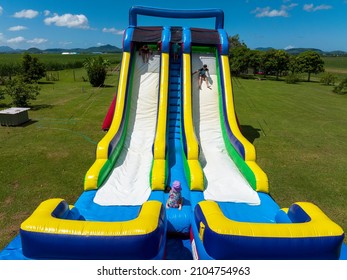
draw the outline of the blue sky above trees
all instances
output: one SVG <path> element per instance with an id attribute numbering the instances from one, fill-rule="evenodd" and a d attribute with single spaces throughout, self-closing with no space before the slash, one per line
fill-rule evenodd
<path id="1" fill-rule="evenodd" d="M 249 48 L 264 47 L 271 47 L 282 49 L 297 47 L 307 47 L 318 48 L 326 51 L 339 50 L 347 51 L 347 39 L 345 35 L 347 28 L 346 14 L 347 10 L 347 0 L 324 0 L 320 1 L 300 0 L 239 0 L 227 1 L 223 0 L 205 1 L 192 0 L 188 1 L 137 0 L 113 1 L 100 0 L 96 1 L 86 0 L 64 0 L 6 1 L 0 0 L 0 46 L 26 49 L 30 47 L 36 47 L 41 49 L 52 48 L 63 48 L 88 47 L 109 44 L 121 47 L 123 30 L 128 27 L 128 16 L 129 8 L 134 5 L 174 9 L 199 9 L 218 8 L 223 10 L 225 14 L 225 29 L 231 37 L 237 33 Z M 188 26 L 206 28 L 214 28 L 214 19 L 181 20 L 139 16 L 137 24 L 154 26 L 169 25 Z"/>

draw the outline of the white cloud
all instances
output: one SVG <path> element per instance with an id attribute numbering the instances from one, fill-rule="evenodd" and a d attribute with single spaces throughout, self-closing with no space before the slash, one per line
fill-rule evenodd
<path id="1" fill-rule="evenodd" d="M 302 9 L 308 12 L 315 12 L 321 10 L 327 10 L 332 9 L 332 6 L 323 4 L 318 6 L 314 6 L 314 4 L 306 4 L 302 7 L 304 8 Z"/>
<path id="2" fill-rule="evenodd" d="M 287 50 L 295 48 L 295 46 L 289 45 L 283 49 L 286 50 Z"/>
<path id="3" fill-rule="evenodd" d="M 117 29 L 112 27 L 113 28 L 104 28 L 103 27 L 102 32 L 115 34 L 116 35 L 123 35 L 124 31 L 124 30 Z"/>
<path id="4" fill-rule="evenodd" d="M 68 41 L 62 41 L 58 43 L 61 44 L 59 45 L 66 46 L 71 44 L 74 42 Z"/>
<path id="5" fill-rule="evenodd" d="M 298 4 L 293 3 L 289 5 L 283 5 L 282 4 L 281 9 L 273 9 L 269 7 L 262 8 L 258 7 L 254 10 L 251 12 L 256 15 L 255 16 L 260 18 L 265 17 L 289 17 L 288 11 L 292 9 L 298 5 Z"/>
<path id="6" fill-rule="evenodd" d="M 264 17 L 277 17 L 279 16 L 284 17 L 288 17 L 288 13 L 284 10 L 280 10 L 272 9 L 269 7 L 262 8 L 258 7 L 251 13 L 255 13 L 257 18 L 258 16 L 259 18 Z"/>
<path id="7" fill-rule="evenodd" d="M 20 36 L 18 37 L 17 37 L 10 39 L 7 40 L 7 43 L 11 44 L 15 44 L 20 43 L 25 41 L 25 38 L 21 36 Z"/>
<path id="8" fill-rule="evenodd" d="M 55 14 L 51 17 L 47 17 L 44 21 L 46 25 L 50 25 L 53 24 L 60 27 L 76 28 L 85 29 L 90 29 L 87 17 L 86 16 L 82 14 L 78 15 L 68 14 L 64 14 L 60 16 L 57 14 Z"/>
<path id="9" fill-rule="evenodd" d="M 52 13 L 48 10 L 45 10 L 44 13 L 45 16 L 48 16 Z"/>
<path id="10" fill-rule="evenodd" d="M 255 16 L 260 18 L 265 17 L 289 17 L 288 11 L 292 9 L 298 5 L 299 4 L 291 3 L 293 4 L 286 5 L 282 5 L 280 9 L 273 9 L 269 7 L 262 8 L 258 7 L 254 10 L 251 12 L 253 13 L 257 15 Z"/>
<path id="11" fill-rule="evenodd" d="M 14 26 L 12 27 L 11 27 L 7 30 L 12 31 L 20 31 L 25 30 L 28 28 L 24 26 Z"/>
<path id="12" fill-rule="evenodd" d="M 1 5 L 0 7 L 0 15 L 2 15 L 3 11 L 3 9 Z"/>
<path id="13" fill-rule="evenodd" d="M 44 43 L 48 41 L 47 39 L 41 38 L 35 38 L 31 40 L 26 41 L 28 42 L 26 43 L 35 44 L 36 44 L 36 45 Z"/>
<path id="14" fill-rule="evenodd" d="M 31 19 L 36 17 L 37 15 L 38 17 L 39 12 L 31 9 L 27 9 L 29 10 L 22 10 L 18 12 L 16 12 L 13 16 L 16 18 L 26 18 Z"/>

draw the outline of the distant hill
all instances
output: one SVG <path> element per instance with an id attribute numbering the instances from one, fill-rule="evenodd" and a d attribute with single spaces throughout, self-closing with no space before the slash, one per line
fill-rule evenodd
<path id="1" fill-rule="evenodd" d="M 347 52 L 338 50 L 334 51 L 328 51 L 330 52 L 319 50 L 321 49 L 313 48 L 292 48 L 284 50 L 288 53 L 293 55 L 297 55 L 303 52 L 308 51 L 314 51 L 318 53 L 323 56 L 347 56 Z M 271 47 L 261 47 L 254 49 L 256 50 L 263 51 L 267 51 L 273 49 L 275 49 Z"/>
<path id="2" fill-rule="evenodd" d="M 13 53 L 17 52 L 17 51 L 7 46 L 0 46 L 0 53 Z"/>
<path id="3" fill-rule="evenodd" d="M 291 49 L 286 49 L 286 52 L 290 54 L 296 55 L 306 51 L 313 51 L 319 53 L 320 55 L 324 55 L 327 53 L 319 49 L 313 48 L 289 48 Z"/>
<path id="4" fill-rule="evenodd" d="M 46 53 L 61 53 L 65 52 L 76 53 L 119 53 L 123 50 L 119 48 L 108 44 L 108 45 L 86 48 L 77 48 L 71 49 L 55 48 L 42 50 L 37 48 L 30 48 L 26 50 L 14 49 L 7 46 L 0 46 L 0 53 L 21 53 L 25 52 L 33 54 Z"/>
<path id="5" fill-rule="evenodd" d="M 259 47 L 254 50 L 256 50 L 263 51 L 267 51 L 275 49 L 271 47 Z"/>
<path id="6" fill-rule="evenodd" d="M 30 48 L 26 50 L 18 49 L 14 49 L 10 47 L 6 46 L 0 46 L 0 53 L 23 53 L 25 52 L 33 54 L 46 53 L 61 53 L 65 52 L 74 53 L 121 53 L 122 49 L 108 44 L 107 45 L 95 47 L 83 48 L 63 49 L 65 48 L 54 48 L 42 50 L 37 48 Z M 334 51 L 329 51 L 329 52 L 314 48 L 291 48 L 285 50 L 288 54 L 296 55 L 306 51 L 314 51 L 324 56 L 347 56 L 347 52 L 338 50 Z M 259 47 L 254 50 L 267 51 L 276 48 L 268 47 Z"/>

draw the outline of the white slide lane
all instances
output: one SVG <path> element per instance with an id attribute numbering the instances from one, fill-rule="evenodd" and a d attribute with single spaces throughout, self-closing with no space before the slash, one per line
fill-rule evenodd
<path id="1" fill-rule="evenodd" d="M 135 66 L 133 79 L 129 118 L 125 142 L 121 152 L 113 170 L 102 186 L 96 193 L 94 198 L 94 202 L 100 205 L 141 205 L 148 200 L 151 192 L 150 185 L 150 174 L 153 157 L 152 150 L 155 134 L 157 114 L 159 79 L 160 61 L 160 55 L 153 55 L 148 63 L 143 63 L 142 58 L 135 54 Z"/>
<path id="2" fill-rule="evenodd" d="M 258 194 L 252 188 L 244 177 L 228 154 L 224 143 L 220 121 L 218 83 L 216 70 L 216 59 L 214 54 L 194 53 L 192 56 L 192 72 L 207 64 L 210 73 L 209 82 L 213 89 L 208 89 L 204 81 L 202 85 L 202 90 L 198 90 L 198 74 L 194 75 L 192 81 L 193 122 L 196 135 L 200 144 L 200 153 L 199 160 L 202 166 L 205 178 L 205 184 L 204 199 L 223 202 L 229 202 L 246 203 L 254 205 L 258 205 L 260 201 Z"/>

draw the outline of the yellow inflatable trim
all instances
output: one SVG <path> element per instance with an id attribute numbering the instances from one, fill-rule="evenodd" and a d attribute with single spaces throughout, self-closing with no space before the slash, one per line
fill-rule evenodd
<path id="1" fill-rule="evenodd" d="M 127 84 L 127 80 L 129 72 L 130 58 L 130 52 L 124 52 L 123 54 L 121 67 L 119 79 L 119 83 L 117 95 L 115 110 L 113 118 L 110 129 L 97 145 L 96 156 L 96 160 L 89 170 L 87 172 L 85 178 L 85 182 L 84 189 L 87 190 L 97 189 L 97 184 L 99 175 L 102 167 L 103 167 L 102 162 L 105 164 L 108 158 L 108 147 L 114 136 L 118 131 L 120 127 L 122 121 L 124 108 L 125 104 Z"/>
<path id="2" fill-rule="evenodd" d="M 227 114 L 228 121 L 231 129 L 236 138 L 241 142 L 244 147 L 245 151 L 245 161 L 256 161 L 256 155 L 254 146 L 243 136 L 239 129 L 236 119 L 233 96 L 231 77 L 230 71 L 229 60 L 228 56 L 222 54 L 221 59 L 222 68 L 221 66 L 224 79 L 225 99 Z"/>
<path id="3" fill-rule="evenodd" d="M 92 190 L 97 188 L 98 178 L 100 171 L 107 161 L 106 159 L 96 159 L 96 160 L 94 163 L 87 172 L 86 177 L 85 175 L 84 190 Z"/>
<path id="4" fill-rule="evenodd" d="M 152 190 L 163 190 L 165 189 L 166 173 L 166 160 L 164 159 L 156 159 L 158 160 L 154 160 L 153 163 L 151 175 L 151 184 Z"/>
<path id="5" fill-rule="evenodd" d="M 154 143 L 154 159 L 165 159 L 166 155 L 165 150 L 166 152 L 166 135 L 167 119 L 168 97 L 168 88 L 169 58 L 169 54 L 165 53 L 162 53 L 161 62 L 161 66 L 160 87 L 159 92 L 160 96 L 159 101 L 157 123 L 156 133 L 156 137 Z"/>
<path id="6" fill-rule="evenodd" d="M 168 91 L 169 69 L 169 54 L 165 53 L 162 53 L 161 58 L 161 67 L 159 97 L 159 101 L 157 123 L 156 131 L 153 150 L 153 162 L 152 171 L 151 186 L 152 190 L 165 190 L 166 174 L 166 166 L 165 162 L 166 158 L 166 137 L 167 121 L 168 99 Z"/>
<path id="7" fill-rule="evenodd" d="M 190 190 L 203 191 L 204 191 L 204 175 L 200 164 L 198 160 L 187 160 L 190 172 L 190 176 L 191 180 Z"/>
<path id="8" fill-rule="evenodd" d="M 182 132 L 186 138 L 186 153 L 187 165 L 189 169 L 190 178 L 190 182 L 188 184 L 191 190 L 195 190 L 204 191 L 204 177 L 203 173 L 202 168 L 199 161 L 199 144 L 196 136 L 194 130 L 192 108 L 192 87 L 191 89 L 192 81 L 191 58 L 190 54 L 185 53 L 183 56 L 183 103 L 182 105 L 183 113 L 184 131 Z"/>
<path id="9" fill-rule="evenodd" d="M 213 231 L 219 234 L 226 235 L 253 237 L 291 238 L 314 237 L 339 236 L 344 233 L 341 227 L 328 218 L 316 205 L 308 202 L 302 202 L 294 203 L 302 208 L 311 219 L 310 221 L 302 223 L 282 223 L 278 224 L 264 223 L 260 223 L 240 222 L 228 219 L 223 213 L 216 202 L 212 201 L 202 201 L 199 204 L 206 220 L 207 224 L 202 226 L 208 226 Z M 198 230 L 202 236 L 203 234 L 204 228 Z"/>
<path id="10" fill-rule="evenodd" d="M 198 160 L 199 154 L 199 147 L 197 139 L 194 130 L 192 112 L 192 101 L 191 78 L 191 63 L 190 54 L 183 54 L 183 94 L 184 98 L 183 99 L 184 125 L 186 138 L 187 150 L 187 160 Z"/>
<path id="11" fill-rule="evenodd" d="M 248 166 L 252 171 L 253 172 L 256 179 L 256 191 L 259 192 L 269 193 L 269 187 L 268 178 L 266 174 L 259 166 L 256 162 L 252 161 L 246 161 L 246 163 Z"/>
<path id="12" fill-rule="evenodd" d="M 61 219 L 53 217 L 52 213 L 63 199 L 50 199 L 41 203 L 38 208 L 34 211 L 32 215 L 21 224 L 21 230 L 33 232 L 52 234 L 77 235 L 86 236 L 132 236 L 148 234 L 156 230 L 157 228 L 162 205 L 159 201 L 148 201 L 143 204 L 138 217 L 130 221 L 112 222 L 90 221 Z"/>
<path id="13" fill-rule="evenodd" d="M 224 79 L 224 84 L 225 100 L 227 115 L 227 119 L 232 132 L 236 138 L 240 141 L 244 148 L 245 154 L 245 161 L 254 174 L 256 181 L 256 186 L 255 190 L 260 192 L 269 193 L 268 179 L 266 173 L 260 168 L 256 162 L 256 153 L 255 148 L 242 134 L 237 123 L 234 105 L 232 85 L 230 69 L 228 56 L 222 54 L 221 59 L 221 66 L 222 72 Z"/>

